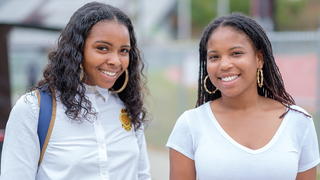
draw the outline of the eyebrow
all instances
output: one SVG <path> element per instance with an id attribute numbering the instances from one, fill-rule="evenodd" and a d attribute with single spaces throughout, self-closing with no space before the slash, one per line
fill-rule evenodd
<path id="1" fill-rule="evenodd" d="M 113 46 L 113 44 L 106 41 L 98 40 L 99 41 L 95 41 L 95 43 L 101 43 L 106 44 L 110 46 Z M 129 45 L 122 45 L 121 47 L 131 48 L 131 46 Z"/>
<path id="2" fill-rule="evenodd" d="M 231 48 L 228 50 L 233 50 L 239 48 L 243 49 L 243 47 L 241 46 L 236 46 Z M 215 50 L 212 50 L 208 51 L 208 53 L 215 53 L 219 52 Z"/>
<path id="3" fill-rule="evenodd" d="M 236 46 L 229 49 L 230 50 L 231 50 L 239 48 L 243 49 L 243 47 L 241 46 Z"/>

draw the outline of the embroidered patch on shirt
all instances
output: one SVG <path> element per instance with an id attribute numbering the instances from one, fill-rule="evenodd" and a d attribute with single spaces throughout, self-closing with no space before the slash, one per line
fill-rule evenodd
<path id="1" fill-rule="evenodd" d="M 122 126 L 126 131 L 130 131 L 132 126 L 131 121 L 129 117 L 126 109 L 121 109 L 120 117 L 120 121 L 122 125 Z"/>

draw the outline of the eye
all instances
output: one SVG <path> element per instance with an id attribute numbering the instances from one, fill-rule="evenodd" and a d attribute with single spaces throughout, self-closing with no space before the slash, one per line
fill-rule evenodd
<path id="1" fill-rule="evenodd" d="M 218 55 L 208 55 L 207 58 L 207 60 L 211 61 L 215 61 L 219 59 L 221 57 Z"/>
<path id="2" fill-rule="evenodd" d="M 129 54 L 130 50 L 131 49 L 123 48 L 125 49 L 121 49 L 120 52 L 122 55 L 126 55 Z"/>
<path id="3" fill-rule="evenodd" d="M 107 51 L 108 49 L 108 47 L 104 46 L 98 46 L 97 49 L 101 51 Z"/>
<path id="4" fill-rule="evenodd" d="M 243 52 L 239 51 L 235 51 L 230 54 L 233 56 L 238 57 L 242 55 L 243 54 L 245 54 Z"/>

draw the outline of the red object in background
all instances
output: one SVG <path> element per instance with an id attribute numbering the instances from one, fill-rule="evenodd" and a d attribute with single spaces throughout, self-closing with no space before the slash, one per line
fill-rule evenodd
<path id="1" fill-rule="evenodd" d="M 316 97 L 317 91 L 316 93 L 317 82 L 320 82 L 317 78 L 317 54 L 305 54 L 303 55 L 278 55 L 274 58 L 276 58 L 276 62 L 279 68 L 282 75 L 284 81 L 285 87 L 289 94 L 291 94 L 296 101 L 297 104 L 305 108 L 311 112 L 316 112 Z"/>
<path id="2" fill-rule="evenodd" d="M 0 143 L 3 142 L 4 138 L 4 130 L 2 129 L 0 129 Z"/>

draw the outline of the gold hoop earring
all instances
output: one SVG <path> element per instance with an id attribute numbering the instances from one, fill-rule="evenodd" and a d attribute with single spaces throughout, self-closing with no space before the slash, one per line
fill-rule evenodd
<path id="1" fill-rule="evenodd" d="M 120 89 L 116 90 L 111 90 L 111 93 L 115 94 L 118 93 L 122 92 L 126 87 L 128 83 L 129 77 L 128 71 L 126 68 L 125 73 L 125 79 L 124 83 Z"/>
<path id="2" fill-rule="evenodd" d="M 79 77 L 80 81 L 83 81 L 84 77 L 84 70 L 82 64 L 80 64 L 80 73 Z"/>
<path id="3" fill-rule="evenodd" d="M 204 80 L 204 88 L 207 93 L 212 94 L 216 93 L 218 90 L 218 88 L 217 88 L 213 91 L 209 91 L 206 85 L 206 82 L 209 76 L 207 75 Z"/>
<path id="4" fill-rule="evenodd" d="M 257 83 L 260 88 L 263 86 L 264 77 L 263 76 L 263 71 L 260 67 L 257 71 Z"/>

